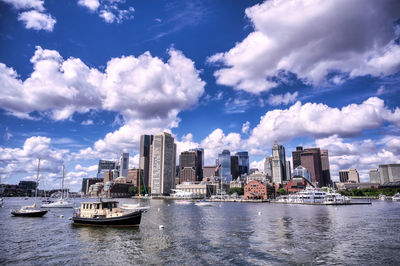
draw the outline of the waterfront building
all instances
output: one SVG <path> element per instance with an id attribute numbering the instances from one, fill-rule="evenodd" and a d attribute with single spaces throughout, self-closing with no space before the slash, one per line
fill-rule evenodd
<path id="1" fill-rule="evenodd" d="M 239 172 L 239 176 L 243 175 L 244 174 L 248 174 L 249 172 L 249 156 L 247 151 L 241 151 L 243 152 L 238 152 L 235 154 L 238 158 Z"/>
<path id="2" fill-rule="evenodd" d="M 101 183 L 105 180 L 102 178 L 84 178 L 82 182 L 82 191 L 85 195 L 86 194 L 89 192 L 90 185 L 91 186 L 97 183 Z"/>
<path id="3" fill-rule="evenodd" d="M 179 177 L 179 183 L 188 182 L 194 182 L 198 181 L 198 178 L 197 173 L 199 172 L 197 168 L 201 168 L 201 165 L 199 165 L 199 162 L 202 162 L 197 159 L 198 156 L 197 151 L 185 151 L 180 153 L 179 160 L 179 170 L 177 174 Z"/>
<path id="4" fill-rule="evenodd" d="M 222 179 L 224 182 L 228 182 L 232 181 L 231 168 L 231 160 L 230 151 L 228 150 L 222 150 L 224 151 L 220 154 L 218 154 L 218 161 L 221 166 L 219 170 L 220 170 L 221 175 Z"/>
<path id="5" fill-rule="evenodd" d="M 343 183 L 360 183 L 359 176 L 359 174 L 357 170 L 353 168 L 352 169 L 344 170 L 340 170 L 339 173 L 340 182 Z"/>
<path id="6" fill-rule="evenodd" d="M 129 153 L 124 153 L 120 156 L 119 163 L 119 177 L 126 177 L 128 172 L 129 164 Z"/>
<path id="7" fill-rule="evenodd" d="M 193 182 L 193 183 L 197 181 L 196 174 L 196 172 L 194 168 L 192 167 L 182 167 L 184 168 L 180 168 L 179 175 L 178 184 L 180 184 L 186 182 Z"/>
<path id="8" fill-rule="evenodd" d="M 291 193 L 296 193 L 303 190 L 308 186 L 313 186 L 309 179 L 307 179 L 300 175 L 294 175 L 289 182 L 285 185 L 284 186 L 285 191 L 290 194 Z M 302 166 L 299 166 L 295 169 L 298 169 Z M 304 168 L 307 172 L 308 170 Z"/>
<path id="9" fill-rule="evenodd" d="M 188 150 L 191 151 L 196 152 L 196 171 L 197 181 L 201 181 L 203 178 L 204 157 L 204 149 L 202 148 L 196 148 Z"/>
<path id="10" fill-rule="evenodd" d="M 265 157 L 264 166 L 264 173 L 268 176 L 272 177 L 272 158 L 274 157 L 270 156 L 266 156 L 268 157 Z"/>
<path id="11" fill-rule="evenodd" d="M 217 176 L 219 176 L 219 170 L 216 171 L 217 166 L 215 165 L 207 165 L 209 166 L 204 166 L 203 169 L 203 178 L 211 178 Z"/>
<path id="12" fill-rule="evenodd" d="M 115 161 L 103 160 L 99 160 L 98 167 L 97 178 L 101 178 L 103 177 L 105 172 L 108 172 L 112 170 L 116 169 L 116 163 Z"/>
<path id="13" fill-rule="evenodd" d="M 331 177 L 330 173 L 330 169 L 329 158 L 328 150 L 321 150 L 321 159 L 322 173 L 322 177 L 324 186 L 327 186 L 332 185 Z"/>
<path id="14" fill-rule="evenodd" d="M 311 183 L 312 182 L 311 179 L 311 174 L 308 170 L 308 169 L 300 165 L 301 166 L 299 166 L 293 170 L 293 173 L 292 177 L 298 176 L 296 177 L 300 176 L 304 178 L 309 182 Z"/>
<path id="15" fill-rule="evenodd" d="M 400 164 L 387 164 L 383 165 L 379 165 L 380 183 L 383 184 L 390 182 L 396 182 L 400 181 Z"/>
<path id="16" fill-rule="evenodd" d="M 357 189 L 374 188 L 378 188 L 382 187 L 378 184 L 380 183 L 352 183 L 346 182 L 348 183 L 336 183 L 336 186 L 339 191 L 342 190 Z"/>
<path id="17" fill-rule="evenodd" d="M 153 141 L 154 136 L 152 135 L 141 135 L 140 142 L 139 163 L 139 168 L 144 170 L 143 171 L 143 179 L 142 179 L 145 185 L 148 186 L 151 184 L 150 177 L 150 169 L 151 169 L 150 165 L 151 145 Z"/>
<path id="18" fill-rule="evenodd" d="M 272 151 L 272 178 L 274 183 L 282 184 L 283 181 L 286 181 L 286 164 L 285 149 L 282 145 L 278 145 L 277 141 L 275 139 Z"/>
<path id="19" fill-rule="evenodd" d="M 239 157 L 237 156 L 231 156 L 231 170 L 232 180 L 236 180 L 240 175 Z"/>
<path id="20" fill-rule="evenodd" d="M 139 177 L 140 179 L 140 185 L 143 186 L 143 169 L 131 168 L 133 169 L 129 169 L 127 175 L 126 179 L 126 183 L 133 184 L 131 185 L 138 186 L 139 184 Z"/>
<path id="21" fill-rule="evenodd" d="M 380 177 L 379 170 L 377 169 L 371 169 L 369 172 L 370 183 L 380 183 Z"/>
<path id="22" fill-rule="evenodd" d="M 202 182 L 203 183 L 195 183 L 186 182 L 176 185 L 176 189 L 185 192 L 191 192 L 196 194 L 198 198 L 212 197 L 210 196 L 212 195 L 216 195 L 217 191 L 218 185 L 217 183 L 214 184 Z"/>
<path id="23" fill-rule="evenodd" d="M 271 177 L 268 176 L 264 173 L 257 171 L 254 172 L 246 176 L 246 183 L 248 183 L 254 180 L 257 180 L 263 182 L 271 182 Z"/>
<path id="24" fill-rule="evenodd" d="M 175 188 L 176 164 L 176 144 L 174 143 L 174 139 L 171 134 L 164 132 L 158 134 L 154 136 L 151 152 L 151 191 L 152 195 L 167 195 L 171 193 L 171 189 Z"/>
<path id="25" fill-rule="evenodd" d="M 244 190 L 244 198 L 247 199 L 267 199 L 274 198 L 275 194 L 275 189 L 273 185 L 266 183 L 261 182 L 257 180 L 253 180 L 249 182 L 249 183 L 245 185 Z"/>

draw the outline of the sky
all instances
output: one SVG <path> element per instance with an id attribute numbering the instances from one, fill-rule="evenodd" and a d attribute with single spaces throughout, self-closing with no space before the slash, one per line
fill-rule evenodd
<path id="1" fill-rule="evenodd" d="M 138 166 L 140 135 L 171 132 L 177 144 L 177 153 L 197 147 L 205 148 L 205 164 L 214 164 L 218 154 L 224 150 L 249 152 L 251 166 L 262 171 L 264 158 L 271 155 L 274 139 L 285 147 L 288 161 L 296 146 L 328 148 L 332 180 L 338 180 L 338 170 L 356 168 L 363 182 L 369 182 L 368 171 L 380 164 L 400 163 L 400 2 L 396 0 L 358 0 L 234 1 L 226 0 L 180 1 L 86 0 L 68 1 L 46 0 L 0 0 L 0 175 L 2 183 L 15 184 L 22 180 L 35 180 L 37 161 L 41 157 L 40 188 L 61 188 L 62 164 L 66 167 L 66 182 L 72 191 L 79 191 L 83 178 L 96 176 L 98 159 L 117 160 L 122 152 L 130 152 L 130 167 Z"/>

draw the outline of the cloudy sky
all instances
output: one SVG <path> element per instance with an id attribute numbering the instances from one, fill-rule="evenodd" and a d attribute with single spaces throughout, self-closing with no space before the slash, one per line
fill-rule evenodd
<path id="1" fill-rule="evenodd" d="M 288 159 L 296 146 L 319 147 L 329 150 L 332 176 L 337 179 L 339 169 L 358 168 L 363 182 L 369 182 L 368 170 L 384 163 L 400 163 L 400 1 L 387 0 L 243 1 L 180 1 L 84 0 L 68 1 L 46 0 L 0 0 L 0 174 L 2 183 L 16 184 L 21 180 L 34 179 L 38 158 L 42 159 L 41 188 L 60 188 L 61 166 L 66 165 L 68 185 L 74 191 L 79 190 L 82 178 L 95 176 L 98 159 L 117 159 L 120 153 L 129 151 L 131 167 L 137 165 L 140 135 L 167 131 L 174 135 L 179 152 L 196 147 L 204 147 L 207 164 L 214 163 L 218 153 L 225 149 L 235 151 L 249 150 L 251 165 L 262 170 L 264 157 L 270 155 L 274 139 L 284 145 Z"/>

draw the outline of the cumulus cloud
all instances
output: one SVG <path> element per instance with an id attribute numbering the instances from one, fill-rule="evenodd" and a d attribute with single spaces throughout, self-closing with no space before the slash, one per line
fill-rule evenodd
<path id="1" fill-rule="evenodd" d="M 297 91 L 292 94 L 290 92 L 284 93 L 286 94 L 272 95 L 272 93 L 269 97 L 268 102 L 270 105 L 274 105 L 274 106 L 282 104 L 288 105 L 289 104 L 295 102 L 298 96 L 298 92 Z"/>
<path id="2" fill-rule="evenodd" d="M 93 165 L 86 167 L 85 167 L 79 164 L 78 164 L 76 165 L 75 166 L 75 170 L 78 171 L 93 172 L 98 170 L 98 165 L 96 164 L 97 165 Z"/>
<path id="3" fill-rule="evenodd" d="M 97 12 L 99 16 L 107 23 L 121 23 L 126 20 L 132 19 L 134 18 L 133 14 L 135 10 L 132 6 L 125 9 L 121 8 L 121 4 L 125 4 L 125 0 L 111 0 L 113 1 L 105 0 L 78 0 L 78 5 L 88 8 L 92 12 Z"/>
<path id="4" fill-rule="evenodd" d="M 231 151 L 231 152 L 236 151 L 243 148 L 241 145 L 242 142 L 240 134 L 236 133 L 230 133 L 226 135 L 224 133 L 221 129 L 217 128 L 204 139 L 200 142 L 200 147 L 204 148 L 205 158 L 205 162 L 208 164 L 215 164 L 215 159 L 218 158 L 218 153 L 222 153 L 222 150 L 227 149 Z"/>
<path id="5" fill-rule="evenodd" d="M 24 23 L 26 28 L 29 29 L 52 31 L 56 22 L 56 21 L 51 15 L 42 13 L 35 10 L 30 10 L 32 11 L 27 11 L 22 13 L 18 16 L 18 20 L 23 22 Z"/>
<path id="6" fill-rule="evenodd" d="M 336 134 L 341 137 L 359 134 L 365 129 L 372 129 L 380 127 L 385 122 L 390 122 L 400 127 L 400 108 L 397 107 L 394 111 L 385 106 L 384 101 L 374 96 L 359 104 L 352 104 L 345 106 L 340 109 L 330 107 L 324 104 L 310 103 L 303 104 L 299 101 L 287 109 L 276 109 L 268 112 L 261 118 L 260 122 L 252 131 L 248 141 L 250 147 L 258 147 L 264 145 L 271 146 L 275 139 L 284 142 L 300 136 L 323 137 L 330 136 Z"/>
<path id="7" fill-rule="evenodd" d="M 18 14 L 18 20 L 23 22 L 28 30 L 29 29 L 39 30 L 52 31 L 57 20 L 49 14 L 44 13 L 45 9 L 43 0 L 0 0 L 11 5 L 18 10 L 27 10 Z"/>
<path id="8" fill-rule="evenodd" d="M 331 174 L 335 180 L 339 180 L 338 175 L 339 170 L 345 170 L 351 168 L 356 168 L 360 175 L 361 182 L 369 182 L 369 169 L 377 168 L 381 164 L 400 163 L 400 150 L 388 150 L 388 146 L 381 147 L 379 148 L 376 141 L 368 139 L 359 141 L 347 142 L 342 138 L 341 138 L 336 135 L 325 138 L 315 140 L 316 145 L 322 149 L 328 149 L 329 153 L 330 166 Z M 395 138 L 392 136 L 387 136 L 378 142 L 384 142 L 388 140 L 391 140 L 400 147 L 399 142 L 400 144 L 399 137 Z"/>
<path id="9" fill-rule="evenodd" d="M 279 74 L 282 70 L 294 73 L 305 82 L 314 85 L 322 85 L 327 79 L 328 74 L 333 72 L 342 73 L 332 78 L 333 83 L 342 83 L 345 76 L 352 78 L 365 75 L 380 76 L 390 75 L 399 71 L 400 67 L 400 47 L 396 41 L 400 32 L 394 23 L 400 16 L 400 2 L 395 0 L 382 1 L 346 0 L 291 1 L 271 0 L 246 9 L 246 15 L 250 20 L 255 30 L 242 41 L 236 44 L 231 50 L 213 55 L 207 60 L 212 63 L 220 63 L 224 66 L 214 73 L 218 83 L 256 94 L 269 90 L 279 84 Z"/>
<path id="10" fill-rule="evenodd" d="M 23 118 L 30 117 L 30 112 L 37 111 L 44 115 L 48 115 L 55 120 L 61 120 L 70 119 L 74 113 L 86 113 L 92 109 L 96 110 L 100 109 L 119 112 L 123 115 L 125 121 L 140 119 L 149 119 L 151 124 L 156 120 L 167 119 L 169 124 L 176 121 L 176 115 L 180 110 L 190 108 L 196 105 L 199 98 L 203 93 L 205 84 L 199 77 L 199 71 L 194 67 L 194 62 L 187 58 L 179 51 L 173 49 L 169 50 L 170 59 L 165 64 L 160 58 L 151 56 L 148 51 L 138 57 L 130 56 L 110 59 L 104 73 L 94 68 L 90 68 L 78 58 L 69 58 L 65 61 L 57 51 L 44 49 L 37 47 L 35 54 L 31 59 L 35 69 L 26 80 L 20 80 L 17 73 L 12 69 L 0 62 L 0 83 L 3 89 L 0 99 L 1 108 L 13 115 Z"/>
<path id="11" fill-rule="evenodd" d="M 69 151 L 65 149 L 56 149 L 51 147 L 51 138 L 36 136 L 26 139 L 22 148 L 6 148 L 0 147 L 0 174 L 3 176 L 8 176 L 12 174 L 25 173 L 36 173 L 37 165 L 37 159 L 41 158 L 41 173 L 50 173 L 59 172 Z"/>
<path id="12" fill-rule="evenodd" d="M 242 126 L 241 132 L 244 134 L 248 134 L 250 127 L 250 122 L 248 121 L 246 121 Z"/>

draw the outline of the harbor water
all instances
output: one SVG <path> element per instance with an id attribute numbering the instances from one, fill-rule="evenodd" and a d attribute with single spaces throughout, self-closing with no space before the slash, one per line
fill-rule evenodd
<path id="1" fill-rule="evenodd" d="M 212 206 L 180 205 L 168 200 L 151 200 L 149 212 L 143 214 L 140 228 L 111 228 L 74 226 L 68 218 L 72 216 L 72 209 L 53 209 L 42 218 L 30 218 L 12 217 L 9 210 L 33 203 L 33 199 L 25 200 L 21 198 L 5 198 L 4 205 L 0 210 L 1 223 L 0 228 L 0 265 L 9 265 L 167 265 L 281 265 L 294 264 L 333 265 L 337 264 L 356 265 L 400 265 L 400 202 L 394 202 L 373 200 L 372 205 L 331 206 L 288 205 L 267 203 L 238 203 L 230 202 L 220 203 L 214 202 Z M 120 203 L 136 203 L 136 199 L 120 199 Z M 80 199 L 76 199 L 76 206 L 80 205 Z"/>

